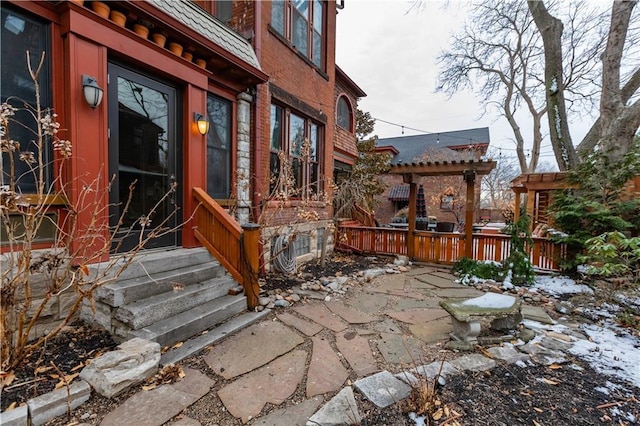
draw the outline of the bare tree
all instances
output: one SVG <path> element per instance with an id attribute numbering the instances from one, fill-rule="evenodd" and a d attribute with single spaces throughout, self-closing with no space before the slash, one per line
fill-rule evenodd
<path id="1" fill-rule="evenodd" d="M 483 208 L 504 209 L 511 207 L 514 201 L 514 193 L 511 187 L 511 181 L 519 175 L 520 171 L 516 159 L 510 158 L 498 157 L 495 168 L 488 174 L 482 177 L 481 205 Z"/>
<path id="2" fill-rule="evenodd" d="M 549 110 L 546 95 L 551 95 L 550 91 L 545 91 L 545 43 L 537 29 L 527 5 L 518 1 L 494 1 L 474 3 L 468 22 L 460 33 L 454 37 L 450 48 L 439 56 L 442 71 L 438 83 L 438 89 L 450 95 L 464 88 L 472 88 L 485 104 L 485 113 L 488 106 L 496 106 L 501 115 L 508 121 L 513 131 L 519 165 L 522 172 L 532 172 L 537 169 L 543 137 L 543 117 Z M 586 7 L 572 9 L 564 7 L 564 16 L 567 22 L 567 36 L 559 40 L 560 65 L 564 100 L 562 105 L 565 110 L 583 113 L 592 110 L 597 101 L 598 87 L 593 85 L 597 74 L 597 56 L 602 46 L 601 17 Z M 532 120 L 529 137 L 525 136 L 521 118 L 527 114 Z M 561 170 L 564 157 L 556 155 Z M 527 158 L 527 146 L 531 146 L 531 156 Z"/>
<path id="3" fill-rule="evenodd" d="M 630 36 L 630 24 L 637 1 L 613 1 L 605 48 L 601 55 L 602 65 L 602 79 L 600 97 L 600 115 L 578 148 L 579 152 L 588 153 L 597 146 L 614 160 L 619 159 L 630 150 L 635 135 L 640 125 L 640 100 L 632 101 L 640 88 L 640 68 L 635 64 L 629 79 L 623 85 L 621 79 L 622 60 L 625 53 L 625 44 Z M 547 108 L 553 112 L 549 117 L 552 144 L 561 170 L 574 167 L 579 160 L 571 142 L 564 100 L 566 86 L 559 71 L 562 67 L 563 57 L 560 44 L 563 36 L 563 22 L 550 14 L 542 1 L 529 0 L 528 5 L 544 41 L 545 55 L 545 78 L 547 98 Z"/>

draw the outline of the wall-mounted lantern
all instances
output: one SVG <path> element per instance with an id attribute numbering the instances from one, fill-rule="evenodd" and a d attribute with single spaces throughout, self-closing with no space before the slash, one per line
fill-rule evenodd
<path id="1" fill-rule="evenodd" d="M 86 75 L 82 75 L 82 81 L 83 93 L 86 101 L 89 106 L 93 109 L 100 105 L 103 95 L 103 90 L 98 84 L 96 78 Z"/>

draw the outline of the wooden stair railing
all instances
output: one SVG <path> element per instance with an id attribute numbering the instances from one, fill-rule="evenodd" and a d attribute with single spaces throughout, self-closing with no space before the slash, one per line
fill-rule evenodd
<path id="1" fill-rule="evenodd" d="M 353 218 L 365 226 L 370 227 L 376 227 L 376 224 L 374 215 L 363 208 L 357 204 L 353 204 L 353 212 L 352 214 Z"/>
<path id="2" fill-rule="evenodd" d="M 195 187 L 193 191 L 193 195 L 199 206 L 195 214 L 196 223 L 195 236 L 200 243 L 216 258 L 243 287 L 247 300 L 248 309 L 252 309 L 257 306 L 259 290 L 258 279 L 259 253 L 259 243 L 260 227 L 255 224 L 247 224 L 242 226 L 221 206 L 202 189 Z"/>

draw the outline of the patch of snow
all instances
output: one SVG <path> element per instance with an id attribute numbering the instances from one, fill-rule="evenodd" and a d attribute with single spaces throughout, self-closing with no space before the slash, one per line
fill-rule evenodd
<path id="1" fill-rule="evenodd" d="M 514 297 L 506 295 L 494 293 L 487 293 L 482 296 L 471 299 L 466 300 L 461 303 L 461 305 L 492 309 L 502 309 L 511 308 L 516 301 Z"/>
<path id="2" fill-rule="evenodd" d="M 635 425 L 636 422 L 636 417 L 634 414 L 627 412 L 623 411 L 618 407 L 612 407 L 610 410 L 612 417 L 621 417 Z"/>
<path id="3" fill-rule="evenodd" d="M 426 417 L 424 416 L 417 416 L 416 413 L 412 412 L 410 412 L 408 416 L 410 420 L 413 420 L 416 426 L 424 426 L 427 424 L 425 423 Z"/>
<path id="4" fill-rule="evenodd" d="M 512 283 L 512 271 L 513 270 L 509 269 L 505 278 L 503 282 L 502 288 L 505 290 L 509 290 L 514 288 L 514 286 Z"/>
<path id="5" fill-rule="evenodd" d="M 575 283 L 575 281 L 567 277 L 561 276 L 536 276 L 535 284 L 531 288 L 537 289 L 551 295 L 574 294 L 582 293 L 593 294 L 593 290 L 589 287 L 585 285 Z"/>
<path id="6" fill-rule="evenodd" d="M 640 339 L 629 334 L 624 331 L 617 333 L 610 329 L 591 324 L 584 324 L 581 328 L 589 337 L 591 341 L 579 340 L 574 343 L 569 352 L 588 362 L 598 372 L 630 382 L 636 387 L 640 387 L 640 349 Z"/>

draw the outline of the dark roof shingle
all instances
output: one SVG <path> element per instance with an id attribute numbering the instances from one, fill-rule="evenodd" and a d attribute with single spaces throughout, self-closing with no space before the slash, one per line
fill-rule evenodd
<path id="1" fill-rule="evenodd" d="M 447 132 L 378 139 L 376 144 L 378 147 L 385 146 L 393 146 L 399 153 L 391 160 L 392 164 L 409 163 L 419 161 L 429 149 L 461 147 L 476 144 L 490 144 L 489 127 L 480 128 Z"/>

